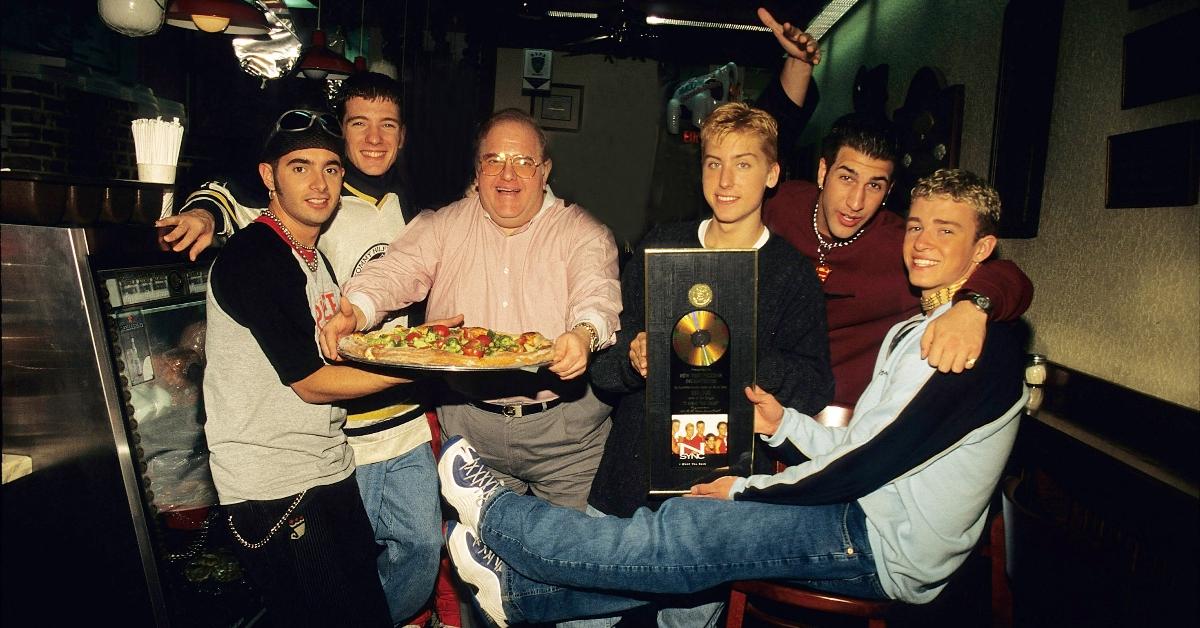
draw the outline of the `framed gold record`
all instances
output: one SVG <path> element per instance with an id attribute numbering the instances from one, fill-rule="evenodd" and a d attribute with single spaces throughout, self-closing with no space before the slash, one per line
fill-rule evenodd
<path id="1" fill-rule="evenodd" d="M 729 345 L 729 328 L 722 318 L 712 311 L 704 310 L 694 310 L 681 317 L 674 327 L 672 334 L 672 347 L 677 357 L 685 363 L 694 366 L 711 366 L 724 356 Z"/>
<path id="2" fill-rule="evenodd" d="M 755 382 L 758 262 L 756 249 L 689 249 L 646 249 L 644 297 L 647 358 L 651 366 L 647 375 L 643 449 L 651 477 L 648 496 L 656 499 L 687 493 L 694 484 L 732 473 L 734 468 L 752 470 L 754 462 L 753 408 L 742 390 Z"/>

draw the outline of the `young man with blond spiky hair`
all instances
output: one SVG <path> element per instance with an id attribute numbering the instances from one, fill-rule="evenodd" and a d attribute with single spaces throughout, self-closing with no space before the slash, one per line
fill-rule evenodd
<path id="1" fill-rule="evenodd" d="M 988 504 L 1012 446 L 1027 393 L 1022 383 L 1023 348 L 1017 327 L 992 321 L 977 366 L 961 374 L 939 372 L 921 357 L 921 336 L 927 326 L 951 309 L 953 293 L 995 249 L 999 201 L 995 192 L 973 173 L 943 170 L 917 182 L 901 254 L 913 285 L 921 294 L 923 312 L 891 328 L 876 359 L 876 375 L 866 387 L 848 427 L 825 427 L 758 387 L 745 391 L 755 406 L 755 429 L 771 447 L 786 451 L 802 461 L 777 474 L 722 478 L 687 497 L 668 500 L 657 512 L 640 508 L 631 518 L 591 517 L 499 488 L 466 441 L 457 438 L 448 444 L 439 467 L 443 494 L 460 516 L 449 528 L 448 546 L 459 573 L 478 590 L 474 598 L 487 615 L 500 625 L 617 613 L 646 603 L 645 594 L 691 594 L 728 581 L 754 579 L 798 580 L 816 589 L 862 597 L 926 603 L 934 599 L 972 550 L 986 524 Z"/>

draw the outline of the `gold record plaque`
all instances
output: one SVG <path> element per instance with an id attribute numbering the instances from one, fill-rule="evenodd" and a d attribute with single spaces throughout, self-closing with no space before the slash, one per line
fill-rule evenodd
<path id="1" fill-rule="evenodd" d="M 651 472 L 651 495 L 667 496 L 684 493 L 694 484 L 729 472 L 731 465 L 750 467 L 752 451 L 753 411 L 742 390 L 754 381 L 757 287 L 757 251 L 751 250 L 652 249 L 646 251 L 646 326 L 650 369 L 647 378 L 647 442 Z"/>

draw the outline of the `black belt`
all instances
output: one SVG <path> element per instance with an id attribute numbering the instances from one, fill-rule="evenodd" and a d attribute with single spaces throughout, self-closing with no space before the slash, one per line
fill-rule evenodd
<path id="1" fill-rule="evenodd" d="M 481 401 L 468 401 L 468 404 L 485 411 L 510 417 L 519 418 L 524 416 L 548 411 L 562 403 L 562 399 L 555 399 L 549 401 L 524 404 L 494 404 Z"/>

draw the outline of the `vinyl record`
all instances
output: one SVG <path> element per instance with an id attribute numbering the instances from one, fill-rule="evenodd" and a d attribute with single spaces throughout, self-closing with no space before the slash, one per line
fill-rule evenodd
<path id="1" fill-rule="evenodd" d="M 715 313 L 705 310 L 695 310 L 684 315 L 675 325 L 672 336 L 672 346 L 677 356 L 684 362 L 693 366 L 709 366 L 720 360 L 727 350 L 729 341 L 729 330 L 725 322 Z"/>

